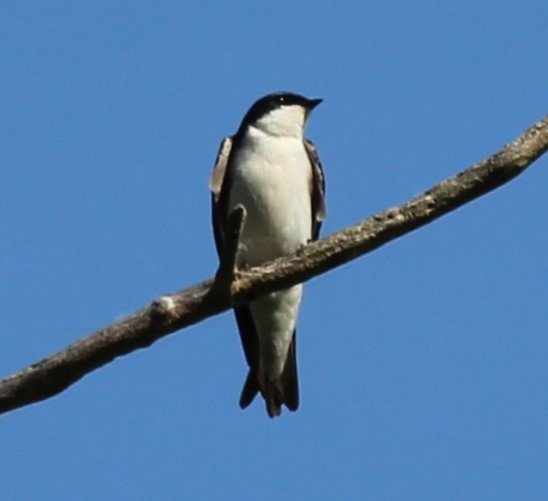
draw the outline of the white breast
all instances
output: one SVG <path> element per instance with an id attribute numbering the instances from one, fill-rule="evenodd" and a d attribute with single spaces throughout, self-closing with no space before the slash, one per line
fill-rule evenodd
<path id="1" fill-rule="evenodd" d="M 255 130 L 246 136 L 234 161 L 232 173 L 234 177 L 230 198 L 230 208 L 241 202 L 247 210 L 247 218 L 241 237 L 240 256 L 247 265 L 256 265 L 296 250 L 311 238 L 311 200 L 310 196 L 311 166 L 301 138 L 291 137 L 270 136 Z"/>

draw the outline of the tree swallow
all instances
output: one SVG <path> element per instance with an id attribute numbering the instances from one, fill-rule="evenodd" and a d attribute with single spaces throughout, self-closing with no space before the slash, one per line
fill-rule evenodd
<path id="1" fill-rule="evenodd" d="M 284 255 L 293 253 L 310 241 L 318 238 L 321 224 L 326 215 L 324 175 L 315 146 L 304 137 L 304 129 L 311 111 L 323 101 L 288 92 L 280 92 L 267 95 L 256 101 L 246 113 L 235 135 L 225 138 L 221 145 L 209 184 L 212 194 L 212 219 L 217 253 L 221 254 L 228 216 L 237 204 L 245 206 L 247 216 L 240 237 L 236 260 L 238 266 L 256 266 Z M 298 410 L 299 402 L 296 356 L 296 326 L 303 286 L 298 285 L 291 288 L 269 294 L 234 310 L 243 348 L 249 371 L 241 393 L 239 404 L 242 409 L 247 407 L 259 392 L 265 400 L 267 413 L 271 417 L 280 416 L 282 404 L 292 411 Z"/>

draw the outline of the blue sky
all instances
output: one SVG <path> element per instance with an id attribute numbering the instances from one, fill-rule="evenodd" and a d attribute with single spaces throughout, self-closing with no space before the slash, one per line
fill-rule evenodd
<path id="1" fill-rule="evenodd" d="M 8 375 L 161 296 L 212 276 L 217 265 L 210 225 L 207 181 L 221 137 L 234 132 L 250 103 L 267 92 L 286 89 L 325 99 L 312 116 L 307 135 L 317 143 L 327 176 L 329 217 L 324 226 L 325 235 L 404 201 L 499 149 L 548 112 L 547 2 L 230 2 L 60 1 L 4 1 L 0 6 L 0 170 L 0 248 L 1 376 Z M 236 405 L 246 369 L 232 315 L 227 312 L 96 371 L 56 398 L 0 416 L 0 465 L 3 499 L 329 499 L 545 499 L 548 495 L 548 336 L 547 158 L 543 158 L 520 178 L 423 229 L 307 284 L 299 325 L 300 410 L 271 421 L 259 400 L 244 412 Z"/>

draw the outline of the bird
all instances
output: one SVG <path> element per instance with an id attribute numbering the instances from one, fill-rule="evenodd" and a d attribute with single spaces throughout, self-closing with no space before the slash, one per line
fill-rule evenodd
<path id="1" fill-rule="evenodd" d="M 258 99 L 245 114 L 236 133 L 223 139 L 209 181 L 211 194 L 213 231 L 217 254 L 221 257 L 229 215 L 239 203 L 245 208 L 246 216 L 236 252 L 236 264 L 238 268 L 253 267 L 297 251 L 309 242 L 318 239 L 321 225 L 326 216 L 325 187 L 324 173 L 316 148 L 312 142 L 304 137 L 305 127 L 312 111 L 321 103 L 323 99 L 310 99 L 294 92 L 275 92 Z M 304 286 L 300 284 L 284 290 L 273 292 L 257 299 L 244 306 L 235 307 L 234 312 L 246 361 L 249 368 L 238 405 L 243 409 L 247 408 L 259 392 L 264 399 L 267 413 L 271 418 L 281 415 L 282 405 L 293 412 L 299 408 L 299 391 L 296 352 L 296 325 Z"/>

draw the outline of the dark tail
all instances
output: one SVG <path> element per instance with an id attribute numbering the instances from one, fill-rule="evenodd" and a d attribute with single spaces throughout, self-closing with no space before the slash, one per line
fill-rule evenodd
<path id="1" fill-rule="evenodd" d="M 268 414 L 271 418 L 280 416 L 283 404 L 291 411 L 297 411 L 299 404 L 299 396 L 296 357 L 296 336 L 294 332 L 293 339 L 288 351 L 286 362 L 282 373 L 280 377 L 277 381 L 267 381 L 258 369 L 250 368 L 242 390 L 239 403 L 241 408 L 243 409 L 250 405 L 259 391 L 265 400 L 266 408 Z"/>
<path id="2" fill-rule="evenodd" d="M 285 365 L 277 385 L 279 388 L 281 401 L 290 411 L 296 411 L 299 406 L 299 399 L 298 378 L 296 354 L 296 332 L 294 332 L 291 344 L 289 348 Z"/>
<path id="3" fill-rule="evenodd" d="M 244 409 L 250 405 L 254 399 L 257 394 L 260 390 L 256 371 L 252 368 L 250 368 L 242 390 L 239 402 L 240 407 Z"/>

